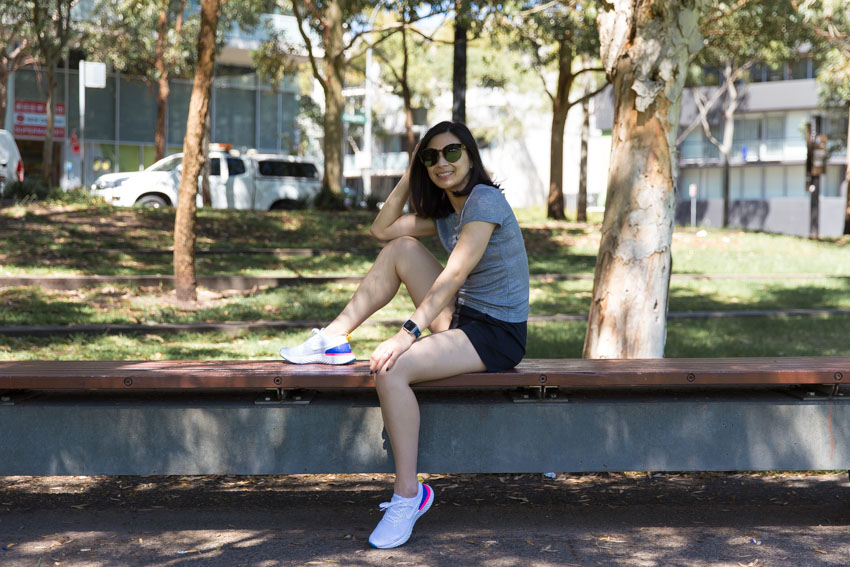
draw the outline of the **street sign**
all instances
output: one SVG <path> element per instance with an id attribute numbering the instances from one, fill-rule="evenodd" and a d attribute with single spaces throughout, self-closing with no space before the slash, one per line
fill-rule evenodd
<path id="1" fill-rule="evenodd" d="M 366 118 L 365 114 L 361 113 L 342 113 L 342 121 L 346 123 L 353 124 L 366 124 Z"/>

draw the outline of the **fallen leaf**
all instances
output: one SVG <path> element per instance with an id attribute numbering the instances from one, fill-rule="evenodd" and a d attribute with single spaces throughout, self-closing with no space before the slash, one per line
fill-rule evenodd
<path id="1" fill-rule="evenodd" d="M 814 551 L 817 553 L 826 554 L 828 553 L 820 549 L 815 548 Z"/>

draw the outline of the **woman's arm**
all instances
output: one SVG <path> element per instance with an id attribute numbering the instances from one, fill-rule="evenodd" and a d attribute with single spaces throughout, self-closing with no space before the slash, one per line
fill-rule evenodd
<path id="1" fill-rule="evenodd" d="M 420 217 L 413 214 L 403 214 L 403 210 L 410 197 L 411 190 L 409 182 L 411 167 L 409 166 L 386 200 L 372 224 L 370 232 L 377 240 L 388 241 L 403 236 L 423 237 L 436 234 L 436 226 L 433 220 Z"/>
<path id="2" fill-rule="evenodd" d="M 420 329 L 427 327 L 453 298 L 483 255 L 497 224 L 481 221 L 472 221 L 464 225 L 456 245 L 448 259 L 446 267 L 440 274 L 425 297 L 411 317 Z M 386 366 L 388 371 L 397 358 L 413 344 L 414 338 L 404 330 L 400 330 L 397 334 L 383 343 L 373 352 L 370 362 L 370 370 L 375 371 Z"/>

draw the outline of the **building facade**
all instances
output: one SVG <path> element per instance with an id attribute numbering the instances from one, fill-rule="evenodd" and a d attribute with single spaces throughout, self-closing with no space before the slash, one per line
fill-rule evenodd
<path id="1" fill-rule="evenodd" d="M 154 162 L 154 138 L 157 114 L 156 101 L 149 86 L 140 78 L 107 71 L 105 88 L 85 88 L 85 132 L 80 125 L 79 63 L 82 55 L 74 50 L 57 71 L 57 86 L 54 94 L 56 119 L 54 130 L 54 180 L 64 188 L 89 185 L 100 173 L 141 170 Z M 303 146 L 296 122 L 299 111 L 299 94 L 294 83 L 285 81 L 275 89 L 259 80 L 252 66 L 250 54 L 265 38 L 264 27 L 260 25 L 255 33 L 244 33 L 235 26 L 223 51 L 217 58 L 211 102 L 211 141 L 231 144 L 236 148 L 255 148 L 264 152 L 298 153 Z M 29 175 L 40 170 L 46 128 L 45 95 L 46 72 L 23 68 L 10 76 L 7 94 L 6 126 L 15 136 Z M 192 80 L 171 79 L 166 130 L 166 155 L 182 150 L 192 86 Z M 269 14 L 263 18 L 278 27 L 292 27 L 295 18 Z"/>
<path id="2" fill-rule="evenodd" d="M 806 178 L 807 145 L 805 138 L 806 124 L 821 123 L 821 132 L 827 134 L 831 151 L 825 173 L 820 177 L 817 232 L 820 236 L 835 237 L 842 235 L 847 189 L 843 182 L 847 158 L 846 146 L 842 145 L 847 135 L 847 113 L 830 112 L 820 107 L 812 60 L 805 58 L 793 63 L 772 68 L 756 67 L 747 82 L 738 86 L 741 102 L 735 116 L 733 145 L 730 156 L 729 207 L 729 225 L 734 227 L 807 236 L 813 231 L 810 225 L 812 202 Z M 723 214 L 723 165 L 720 152 L 709 140 L 701 126 L 691 132 L 679 148 L 678 202 L 675 218 L 679 224 L 691 223 L 691 190 L 695 188 L 696 224 L 703 226 L 721 226 Z M 680 128 L 685 129 L 698 118 L 698 109 L 691 88 L 683 94 Z M 710 130 L 717 140 L 722 136 L 722 112 L 719 107 L 709 115 Z M 713 87 L 703 87 L 704 92 Z"/>

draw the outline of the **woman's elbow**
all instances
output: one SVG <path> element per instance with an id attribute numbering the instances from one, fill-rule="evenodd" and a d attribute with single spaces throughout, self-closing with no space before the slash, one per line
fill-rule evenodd
<path id="1" fill-rule="evenodd" d="M 389 240 L 389 238 L 385 229 L 385 228 L 372 225 L 370 231 L 371 236 L 380 241 L 385 241 Z"/>

